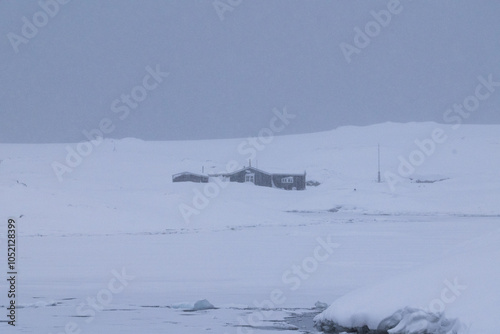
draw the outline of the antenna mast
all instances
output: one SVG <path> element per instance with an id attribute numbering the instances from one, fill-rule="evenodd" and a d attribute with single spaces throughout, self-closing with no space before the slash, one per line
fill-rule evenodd
<path id="1" fill-rule="evenodd" d="M 378 183 L 382 182 L 381 181 L 380 168 L 380 144 L 378 144 Z"/>

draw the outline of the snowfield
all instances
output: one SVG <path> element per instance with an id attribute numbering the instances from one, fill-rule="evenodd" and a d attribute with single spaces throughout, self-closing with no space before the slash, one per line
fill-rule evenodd
<path id="1" fill-rule="evenodd" d="M 457 129 L 437 123 L 387 123 L 364 127 L 344 127 L 324 133 L 276 137 L 259 149 L 251 164 L 265 170 L 300 173 L 307 170 L 307 179 L 321 183 L 304 191 L 291 191 L 231 183 L 171 183 L 172 174 L 184 171 L 224 172 L 231 161 L 244 166 L 252 156 L 238 152 L 240 145 L 249 145 L 246 139 L 175 142 L 147 142 L 131 138 L 88 142 L 88 155 L 67 158 L 79 150 L 77 144 L 24 145 L 0 144 L 1 229 L 0 244 L 6 249 L 8 217 L 17 220 L 17 262 L 16 327 L 7 324 L 7 280 L 0 282 L 0 332 L 7 333 L 277 333 L 314 332 L 312 317 L 323 331 L 385 330 L 391 333 L 497 333 L 500 298 L 498 261 L 500 257 L 500 125 L 462 125 Z M 377 183 L 377 143 L 381 147 L 382 183 Z M 54 171 L 55 163 L 69 167 L 58 177 Z M 8 275 L 6 254 L 0 257 L 3 275 Z"/>

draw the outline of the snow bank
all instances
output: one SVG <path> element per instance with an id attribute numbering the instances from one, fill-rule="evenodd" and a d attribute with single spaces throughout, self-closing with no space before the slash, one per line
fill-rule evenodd
<path id="1" fill-rule="evenodd" d="M 329 333 L 346 333 L 348 332 L 382 334 L 420 334 L 424 333 L 441 334 L 458 334 L 467 332 L 467 327 L 457 319 L 447 319 L 444 313 L 434 313 L 419 309 L 407 307 L 399 310 L 389 317 L 381 321 L 376 329 L 370 329 L 365 323 L 361 326 L 351 327 L 347 328 L 329 320 L 325 320 L 318 323 L 317 327 L 322 331 Z"/>
<path id="2" fill-rule="evenodd" d="M 194 311 L 211 309 L 215 309 L 215 306 L 211 304 L 208 300 L 204 299 L 205 300 L 200 300 L 195 303 L 193 307 L 193 309 Z"/>
<path id="3" fill-rule="evenodd" d="M 182 309 L 188 311 L 196 311 L 212 309 L 216 309 L 217 308 L 208 301 L 208 300 L 204 299 L 203 300 L 199 300 L 194 303 L 181 303 L 172 305 L 171 307 L 175 309 Z"/>
<path id="4" fill-rule="evenodd" d="M 500 308 L 500 292 L 498 285 L 500 274 L 497 264 L 500 254 L 498 247 L 500 240 L 500 230 L 491 235 L 479 238 L 462 246 L 439 261 L 416 271 L 402 275 L 375 285 L 357 290 L 334 301 L 330 307 L 314 319 L 317 327 L 326 332 L 336 333 L 366 327 L 373 331 L 382 330 L 393 333 L 415 334 L 419 333 L 448 334 L 475 333 L 480 334 L 497 332 L 500 323 L 497 313 Z"/>
<path id="5" fill-rule="evenodd" d="M 382 320 L 377 329 L 380 330 L 386 330 L 389 334 L 396 333 L 423 333 L 446 334 L 454 334 L 466 332 L 467 327 L 465 326 L 456 319 L 451 320 L 446 318 L 443 313 L 433 313 L 419 309 L 409 308 L 410 307 L 400 310 L 388 318 Z"/>

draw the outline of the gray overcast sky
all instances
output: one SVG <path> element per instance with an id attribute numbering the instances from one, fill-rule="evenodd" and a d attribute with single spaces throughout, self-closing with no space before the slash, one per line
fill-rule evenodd
<path id="1" fill-rule="evenodd" d="M 345 125 L 362 125 L 384 122 L 434 121 L 443 122 L 443 113 L 454 103 L 462 103 L 467 96 L 474 93 L 480 75 L 500 81 L 500 2 L 490 0 L 402 1 L 399 10 L 370 42 L 347 62 L 339 45 L 344 42 L 354 45 L 355 27 L 362 28 L 375 18 L 369 12 L 387 9 L 388 1 L 268 0 L 225 0 L 220 2 L 235 5 L 220 18 L 212 0 L 100 0 L 75 0 L 55 6 L 55 0 L 30 1 L 0 0 L 0 142 L 75 142 L 85 140 L 82 131 L 97 128 L 102 118 L 109 118 L 115 127 L 109 138 L 133 137 L 151 140 L 222 138 L 254 136 L 270 123 L 273 108 L 286 108 L 297 116 L 283 133 L 289 134 L 322 131 Z M 149 65 L 153 69 L 157 67 L 170 74 L 123 118 L 126 103 L 120 101 L 114 106 L 122 112 L 113 113 L 112 102 L 135 89 L 137 98 Z M 500 123 L 500 87 L 465 121 L 471 123 Z M 29 31 L 24 16 L 30 24 L 38 22 L 38 32 Z M 41 2 L 54 17 L 43 14 Z M 18 53 L 14 49 L 12 39 L 17 41 Z"/>

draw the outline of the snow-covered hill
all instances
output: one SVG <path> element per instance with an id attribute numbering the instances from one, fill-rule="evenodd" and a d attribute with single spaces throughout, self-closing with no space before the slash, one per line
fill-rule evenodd
<path id="1" fill-rule="evenodd" d="M 247 318 L 249 312 L 264 321 L 281 317 L 284 307 L 310 308 L 318 300 L 335 303 L 319 319 L 336 321 L 348 327 L 366 324 L 371 327 L 404 307 L 422 308 L 440 295 L 446 281 L 465 281 L 468 288 L 446 312 L 470 328 L 470 333 L 489 333 L 498 323 L 493 315 L 500 310 L 498 291 L 494 286 L 499 273 L 494 264 L 498 257 L 498 224 L 500 217 L 500 126 L 462 126 L 457 129 L 436 123 L 388 123 L 363 127 L 345 127 L 323 133 L 269 138 L 245 139 L 175 142 L 149 142 L 133 139 L 95 141 L 78 144 L 26 145 L 0 144 L 1 213 L 5 222 L 10 215 L 19 221 L 21 291 L 19 303 L 25 305 L 25 316 L 18 321 L 26 332 L 36 332 L 36 325 L 48 331 L 56 331 L 74 316 L 79 303 L 102 290 L 112 271 L 125 267 L 137 278 L 90 322 L 79 323 L 82 328 L 132 334 L 134 326 L 122 308 L 136 314 L 137 324 L 161 330 L 196 333 L 211 326 L 221 332 L 225 325 L 212 319 L 191 323 L 173 305 L 207 299 L 219 309 L 202 311 L 225 319 L 235 312 L 235 319 L 225 321 L 238 327 L 239 317 Z M 229 162 L 244 167 L 250 158 L 260 169 L 274 171 L 307 172 L 307 179 L 321 183 L 301 191 L 291 191 L 231 183 L 171 183 L 171 175 L 183 171 L 224 172 Z M 263 317 L 260 310 L 276 288 L 282 292 L 283 298 L 273 295 L 276 315 Z M 380 143 L 382 183 L 377 183 L 377 147 Z M 145 312 L 144 305 L 162 307 L 166 313 Z M 6 305 L 6 300 L 2 293 L 0 305 Z M 6 231 L 0 230 L 0 235 L 5 241 Z M 296 265 L 305 270 L 300 276 Z"/>
<path id="2" fill-rule="evenodd" d="M 429 214 L 468 214 L 491 215 L 499 213 L 497 197 L 500 180 L 500 126 L 463 126 L 456 131 L 452 127 L 430 123 L 416 123 L 400 124 L 387 123 L 365 127 L 344 127 L 328 132 L 305 135 L 275 137 L 271 139 L 258 139 L 255 145 L 246 139 L 181 142 L 149 142 L 133 139 L 94 141 L 89 150 L 82 144 L 26 145 L 1 145 L 0 184 L 6 191 L 12 214 L 26 214 L 27 225 L 31 216 L 36 217 L 36 223 L 30 224 L 30 230 L 34 233 L 52 227 L 70 231 L 89 231 L 103 228 L 99 222 L 92 219 L 86 224 L 68 223 L 68 217 L 80 210 L 82 215 L 99 213 L 109 217 L 110 230 L 144 229 L 148 227 L 183 226 L 186 222 L 179 210 L 179 204 L 192 205 L 197 189 L 214 197 L 201 214 L 192 216 L 189 220 L 204 227 L 212 212 L 224 211 L 224 219 L 217 220 L 224 225 L 233 220 L 228 215 L 233 211 L 251 221 L 265 216 L 257 211 L 268 210 L 270 215 L 281 215 L 284 211 L 299 210 L 327 210 L 337 207 L 350 212 L 398 214 L 408 213 Z M 301 192 L 289 192 L 230 183 L 225 189 L 189 183 L 171 183 L 171 175 L 183 171 L 211 173 L 225 171 L 228 164 L 233 163 L 238 166 L 248 165 L 249 158 L 253 158 L 253 164 L 264 170 L 295 172 L 307 171 L 307 180 L 319 181 L 320 185 Z M 429 141 L 435 128 L 442 128 L 446 141 L 436 144 L 431 155 L 424 154 L 415 141 Z M 382 183 L 377 183 L 377 143 L 381 148 L 381 169 Z M 135 225 L 136 213 L 148 220 L 150 225 L 140 226 Z M 39 221 L 48 212 L 52 215 L 49 221 Z M 410 163 L 423 156 L 420 165 Z M 82 152 L 91 152 L 86 157 L 77 153 Z M 413 173 L 407 173 L 409 166 L 414 168 Z M 43 206 L 38 200 L 44 198 Z"/>

